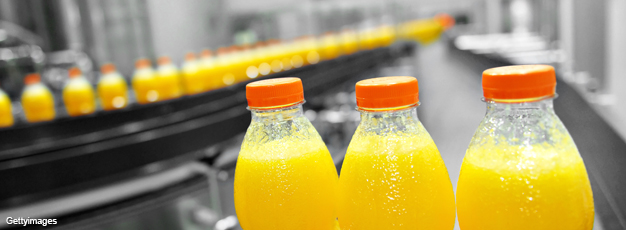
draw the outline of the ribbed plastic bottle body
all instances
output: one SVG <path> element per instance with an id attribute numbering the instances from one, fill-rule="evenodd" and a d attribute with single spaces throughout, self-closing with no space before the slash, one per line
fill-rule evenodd
<path id="1" fill-rule="evenodd" d="M 252 110 L 252 122 L 246 133 L 238 159 L 235 177 L 235 205 L 241 226 L 245 229 L 271 230 L 278 229 L 292 230 L 321 229 L 333 230 L 336 217 L 335 206 L 336 202 L 337 174 L 332 158 L 317 131 L 303 114 L 301 105 L 296 105 L 291 107 L 272 110 Z"/>
<path id="2" fill-rule="evenodd" d="M 453 229 L 455 220 L 455 202 L 453 190 L 446 167 L 434 142 L 429 134 L 418 119 L 415 107 L 392 111 L 370 112 L 362 111 L 361 121 L 350 143 L 342 168 L 340 179 L 339 221 L 342 230 L 397 229 Z"/>
<path id="3" fill-rule="evenodd" d="M 558 117 L 554 112 L 551 98 L 534 102 L 508 103 L 487 102 L 487 113 L 471 141 L 462 165 L 457 191 L 457 201 L 460 227 L 465 230 L 479 229 L 483 230 L 500 229 L 557 229 L 590 230 L 593 224 L 594 211 L 592 194 L 585 166 L 571 137 Z"/>

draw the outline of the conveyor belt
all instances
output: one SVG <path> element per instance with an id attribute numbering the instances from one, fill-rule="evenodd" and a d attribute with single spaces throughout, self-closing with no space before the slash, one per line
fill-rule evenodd
<path id="1" fill-rule="evenodd" d="M 37 124 L 24 124 L 0 131 L 0 209 L 14 206 L 61 194 L 107 183 L 129 176 L 163 169 L 187 161 L 203 157 L 202 150 L 212 145 L 219 143 L 245 131 L 250 122 L 250 113 L 246 110 L 245 89 L 246 81 L 229 87 L 197 95 L 146 105 L 137 105 L 124 110 L 109 112 L 100 112 L 92 116 L 58 119 L 52 122 Z M 302 79 L 307 100 L 323 93 L 331 85 L 339 84 L 369 69 L 394 60 L 399 57 L 412 54 L 414 43 L 397 43 L 392 46 L 362 52 L 267 76 L 265 78 L 296 76 Z"/>

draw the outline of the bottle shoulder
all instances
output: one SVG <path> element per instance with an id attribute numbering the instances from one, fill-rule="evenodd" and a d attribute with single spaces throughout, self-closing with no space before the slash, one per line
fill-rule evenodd
<path id="1" fill-rule="evenodd" d="M 266 121 L 253 120 L 250 125 L 245 135 L 242 145 L 241 153 L 258 152 L 293 152 L 328 151 L 319 134 L 307 118 L 302 115 L 293 119 Z"/>
<path id="2" fill-rule="evenodd" d="M 382 149 L 386 151 L 388 150 L 396 152 L 410 152 L 418 150 L 430 149 L 433 151 L 438 151 L 433 139 L 420 121 L 414 121 L 414 122 L 389 125 L 383 125 L 379 124 L 375 125 L 364 123 L 359 124 L 350 143 L 348 152 L 364 152 Z"/>
<path id="3" fill-rule="evenodd" d="M 528 166 L 530 162 L 542 168 L 550 168 L 556 165 L 567 165 L 580 162 L 581 158 L 574 142 L 564 125 L 554 112 L 527 112 L 514 113 L 503 116 L 487 115 L 478 128 L 471 141 L 467 151 L 465 159 L 467 163 L 480 165 L 484 167 L 502 168 Z"/>

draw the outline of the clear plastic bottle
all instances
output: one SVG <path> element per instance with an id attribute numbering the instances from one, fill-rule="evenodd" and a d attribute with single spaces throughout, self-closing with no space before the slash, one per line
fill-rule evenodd
<path id="1" fill-rule="evenodd" d="M 159 93 L 158 86 L 159 80 L 156 75 L 154 70 L 151 65 L 150 60 L 143 58 L 137 60 L 135 64 L 136 69 L 133 75 L 132 81 L 132 85 L 135 95 L 136 99 L 139 104 L 145 104 L 155 102 L 159 100 L 161 96 Z"/>
<path id="2" fill-rule="evenodd" d="M 12 126 L 14 123 L 14 119 L 12 111 L 12 104 L 11 100 L 8 96 L 4 91 L 0 89 L 0 128 Z"/>
<path id="3" fill-rule="evenodd" d="M 97 86 L 97 90 L 101 105 L 104 110 L 114 110 L 123 108 L 127 106 L 129 101 L 127 92 L 128 88 L 127 83 L 123 76 L 118 72 L 116 70 L 115 66 L 111 63 L 107 63 L 102 66 L 101 69 L 102 76 L 99 81 Z"/>
<path id="4" fill-rule="evenodd" d="M 157 88 L 159 92 L 159 100 L 167 100 L 181 97 L 183 93 L 183 89 L 181 85 L 181 77 L 180 70 L 174 65 L 169 57 L 165 56 L 161 56 L 158 60 L 157 77 Z"/>
<path id="5" fill-rule="evenodd" d="M 373 230 L 388 229 L 401 230 L 406 229 L 453 230 L 455 222 L 455 202 L 453 189 L 446 167 L 432 138 L 417 118 L 416 108 L 419 103 L 417 79 L 410 77 L 383 77 L 359 81 L 356 86 L 357 104 L 361 113 L 361 121 L 351 141 L 341 170 L 339 192 L 338 218 L 342 230 Z"/>
<path id="6" fill-rule="evenodd" d="M 252 112 L 252 121 L 245 136 L 238 159 L 235 176 L 234 191 L 235 206 L 242 229 L 271 230 L 333 230 L 336 224 L 336 192 L 338 179 L 337 172 L 330 154 L 320 136 L 310 122 L 303 114 L 302 105 L 304 101 L 301 81 L 297 78 L 279 78 L 254 82 L 247 85 L 246 90 L 249 107 Z"/>
<path id="7" fill-rule="evenodd" d="M 529 229 L 538 230 L 558 229 L 579 230 L 592 230 L 594 215 L 594 209 L 592 193 L 586 170 L 581 157 L 570 135 L 553 110 L 553 99 L 555 95 L 556 78 L 552 67 L 545 65 L 531 65 L 529 66 L 511 66 L 488 69 L 483 74 L 483 88 L 485 100 L 487 104 L 487 113 L 471 141 L 463 162 L 457 188 L 457 197 L 459 224 L 463 230 Z"/>
<path id="8" fill-rule="evenodd" d="M 50 90 L 45 85 L 41 83 L 41 79 L 39 73 L 32 73 L 27 75 L 24 79 L 26 86 L 23 91 L 21 98 L 22 107 L 27 121 L 32 123 L 37 122 L 49 121 L 54 119 L 56 115 L 54 98 Z"/>
<path id="9" fill-rule="evenodd" d="M 79 116 L 86 115 L 94 113 L 96 108 L 95 93 L 93 88 L 90 82 L 83 76 L 81 71 L 76 67 L 74 67 L 69 70 L 69 80 L 65 86 L 63 90 L 63 99 L 68 115 L 73 116 Z"/>
<path id="10" fill-rule="evenodd" d="M 191 95 L 201 93 L 205 91 L 205 83 L 202 74 L 202 70 L 199 61 L 197 61 L 193 53 L 190 52 L 185 55 L 185 61 L 182 68 L 182 78 L 183 82 L 184 90 L 187 95 Z"/>

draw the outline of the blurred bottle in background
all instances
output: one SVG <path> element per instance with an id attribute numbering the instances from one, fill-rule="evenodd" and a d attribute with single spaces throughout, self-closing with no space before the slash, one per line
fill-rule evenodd
<path id="1" fill-rule="evenodd" d="M 201 70 L 199 61 L 198 61 L 193 53 L 190 52 L 185 55 L 185 61 L 182 68 L 182 73 L 183 83 L 185 94 L 190 95 L 197 94 L 205 91 L 205 85 Z"/>
<path id="2" fill-rule="evenodd" d="M 101 105 L 104 110 L 112 110 L 124 108 L 128 105 L 129 101 L 128 96 L 128 89 L 126 81 L 122 75 L 118 72 L 116 70 L 115 66 L 111 63 L 107 63 L 102 66 L 101 69 L 102 76 L 99 81 L 97 86 L 97 90 Z"/>
<path id="3" fill-rule="evenodd" d="M 160 95 L 158 89 L 158 80 L 149 60 L 147 59 L 138 59 L 135 64 L 136 68 L 132 81 L 132 85 L 135 93 L 137 102 L 140 104 L 144 104 L 154 102 L 159 100 Z"/>
<path id="4" fill-rule="evenodd" d="M 32 73 L 27 75 L 24 79 L 26 87 L 24 89 L 21 98 L 21 102 L 27 122 L 36 122 L 49 121 L 54 119 L 56 115 L 54 97 L 48 88 L 41 81 L 41 76 L 37 73 Z"/>
<path id="5" fill-rule="evenodd" d="M 65 86 L 63 90 L 63 99 L 65 107 L 69 116 L 78 116 L 90 114 L 94 113 L 96 108 L 95 94 L 92 86 L 85 78 L 80 70 L 76 67 L 72 67 L 69 71 L 69 80 Z"/>
<path id="6" fill-rule="evenodd" d="M 2 90 L 0 88 L 0 128 L 12 126 L 14 123 L 14 119 L 12 111 L 12 104 L 10 99 L 6 93 Z"/>
<path id="7" fill-rule="evenodd" d="M 170 58 L 166 56 L 163 56 L 158 59 L 157 80 L 159 95 L 159 100 L 167 100 L 177 98 L 181 96 L 183 92 L 181 85 L 181 81 L 180 72 L 178 68 L 172 62 Z"/>

